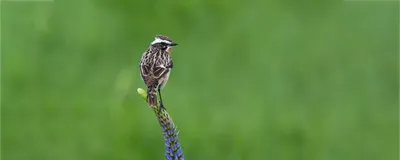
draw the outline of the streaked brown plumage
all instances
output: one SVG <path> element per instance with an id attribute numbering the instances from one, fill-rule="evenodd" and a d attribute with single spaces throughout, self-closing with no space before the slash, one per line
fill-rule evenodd
<path id="1" fill-rule="evenodd" d="M 160 89 L 164 87 L 168 81 L 170 72 L 173 67 L 173 64 L 171 56 L 171 47 L 177 45 L 177 43 L 175 43 L 169 38 L 165 36 L 160 35 L 156 35 L 155 39 L 148 48 L 143 54 L 141 58 L 140 63 L 141 76 L 148 90 L 147 91 L 148 96 L 147 97 L 149 106 L 158 106 L 157 99 L 157 91 L 159 92 L 160 100 L 160 105 L 163 109 L 163 105 L 161 96 Z"/>

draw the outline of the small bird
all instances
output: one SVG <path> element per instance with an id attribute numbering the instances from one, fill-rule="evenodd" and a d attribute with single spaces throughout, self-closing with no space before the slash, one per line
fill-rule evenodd
<path id="1" fill-rule="evenodd" d="M 169 38 L 165 36 L 161 35 L 156 35 L 154 41 L 150 44 L 148 48 L 143 54 L 140 61 L 140 67 L 141 75 L 142 79 L 147 87 L 147 100 L 150 107 L 158 106 L 157 99 L 157 90 L 160 97 L 160 110 L 161 108 L 165 109 L 162 100 L 160 89 L 164 87 L 168 81 L 171 70 L 173 68 L 173 64 L 171 55 L 172 47 L 178 45 L 178 44 L 174 42 Z"/>

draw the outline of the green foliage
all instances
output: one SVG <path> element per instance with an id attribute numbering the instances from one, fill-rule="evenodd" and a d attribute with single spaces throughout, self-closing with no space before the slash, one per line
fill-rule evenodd
<path id="1" fill-rule="evenodd" d="M 138 88 L 137 91 L 140 96 L 145 100 L 147 100 L 147 94 L 145 90 L 141 88 Z"/>
<path id="2" fill-rule="evenodd" d="M 173 1 L 101 0 L 56 0 L 52 2 L 16 2 L 1 0 L 1 67 L 2 71 L 1 124 L 1 158 L 5 160 L 108 160 L 112 159 L 125 160 L 165 159 L 164 147 L 160 129 L 148 107 L 143 107 L 143 100 L 136 93 L 136 88 L 144 86 L 139 73 L 138 63 L 141 55 L 156 34 L 165 34 L 180 44 L 173 50 L 174 68 L 169 82 L 163 91 L 164 103 L 180 130 L 180 141 L 187 160 L 262 159 L 285 160 L 378 160 L 398 159 L 398 70 L 399 28 L 398 2 L 366 2 L 274 0 L 265 1 L 215 0 L 198 1 L 184 0 Z"/>

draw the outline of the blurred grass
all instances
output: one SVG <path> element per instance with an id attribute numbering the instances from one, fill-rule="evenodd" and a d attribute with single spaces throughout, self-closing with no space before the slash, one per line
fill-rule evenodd
<path id="1" fill-rule="evenodd" d="M 300 1 L 291 0 L 275 1 L 210 1 L 191 1 L 80 0 L 61 0 L 53 2 L 1 2 L 2 104 L 2 135 L 1 159 L 8 160 L 39 159 L 43 160 L 100 159 L 164 159 L 164 149 L 161 131 L 153 114 L 136 93 L 136 88 L 144 86 L 139 76 L 138 62 L 141 55 L 156 34 L 165 34 L 180 44 L 173 53 L 175 67 L 163 95 L 167 109 L 180 129 L 180 139 L 186 159 L 217 159 L 344 160 L 393 160 L 398 158 L 398 98 L 399 2 L 380 2 Z"/>

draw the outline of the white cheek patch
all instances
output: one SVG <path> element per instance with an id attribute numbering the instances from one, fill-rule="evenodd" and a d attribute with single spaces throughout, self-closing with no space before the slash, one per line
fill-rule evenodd
<path id="1" fill-rule="evenodd" d="M 150 44 L 162 43 L 163 41 L 165 43 L 170 44 L 172 43 L 166 40 L 164 40 L 157 38 Z"/>

